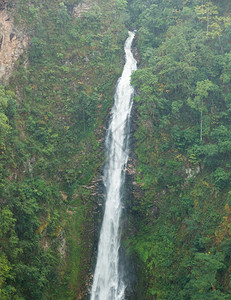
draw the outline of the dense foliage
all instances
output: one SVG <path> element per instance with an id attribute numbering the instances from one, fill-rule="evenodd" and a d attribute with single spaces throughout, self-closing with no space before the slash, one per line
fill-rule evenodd
<path id="1" fill-rule="evenodd" d="M 124 23 L 127 17 L 124 11 L 124 1 L 101 1 L 94 3 L 80 16 L 75 14 L 75 8 L 79 3 L 73 0 L 59 1 L 35 1 L 24 0 L 20 1 L 7 1 L 9 12 L 14 15 L 14 20 L 17 27 L 22 27 L 29 37 L 30 44 L 27 52 L 23 54 L 17 63 L 16 69 L 7 86 L 0 86 L 0 151 L 1 155 L 0 176 L 0 298 L 5 299 L 72 299 L 84 292 L 89 272 L 92 268 L 91 261 L 93 239 L 94 201 L 93 192 L 89 187 L 103 161 L 103 150 L 102 143 L 104 119 L 112 103 L 114 85 L 121 71 L 123 52 L 123 42 L 127 34 Z"/>
<path id="2" fill-rule="evenodd" d="M 231 295 L 230 279 L 231 249 L 230 237 L 231 213 L 230 191 L 231 169 L 230 161 L 231 149 L 231 109 L 231 92 L 230 88 L 231 74 L 231 30 L 230 1 L 207 1 L 159 0 L 143 1 L 135 0 L 130 3 L 133 24 L 139 28 L 137 43 L 141 58 L 140 70 L 133 75 L 133 83 L 137 89 L 138 125 L 135 149 L 137 157 L 137 171 L 136 180 L 143 190 L 135 199 L 131 208 L 131 224 L 132 230 L 128 239 L 128 243 L 136 261 L 138 278 L 136 296 L 141 299 L 230 299 Z"/>
<path id="3" fill-rule="evenodd" d="M 29 37 L 30 44 L 27 52 L 22 55 L 8 84 L 0 88 L 0 299 L 73 299 L 82 297 L 93 268 L 92 257 L 93 229 L 95 200 L 92 189 L 92 182 L 103 163 L 103 149 L 104 121 L 111 105 L 114 85 L 121 71 L 123 52 L 123 42 L 127 34 L 124 24 L 137 29 L 137 45 L 140 56 L 140 64 L 132 79 L 137 91 L 135 99 L 137 108 L 135 142 L 134 146 L 136 168 L 134 198 L 128 210 L 130 225 L 124 240 L 135 263 L 137 280 L 133 299 L 186 299 L 230 299 L 231 245 L 231 192 L 230 188 L 231 172 L 231 25 L 231 4 L 229 0 L 133 0 L 127 1 L 123 0 L 90 2 L 89 10 L 80 16 L 75 13 L 78 0 L 24 0 L 18 1 L 10 0 L 1 2 L 1 9 L 6 8 L 13 14 L 16 26 L 23 27 Z"/>

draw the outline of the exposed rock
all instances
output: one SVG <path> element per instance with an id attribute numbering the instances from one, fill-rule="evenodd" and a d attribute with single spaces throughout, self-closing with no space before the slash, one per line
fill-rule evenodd
<path id="1" fill-rule="evenodd" d="M 27 159 L 26 163 L 24 164 L 25 170 L 23 171 L 24 173 L 28 171 L 32 177 L 33 173 L 33 171 L 34 165 L 36 161 L 36 158 L 34 157 L 30 158 L 32 159 Z"/>
<path id="2" fill-rule="evenodd" d="M 186 168 L 185 171 L 187 175 L 187 179 L 189 179 L 194 177 L 200 172 L 200 168 L 198 165 L 197 167 L 193 169 L 191 168 Z"/>
<path id="3" fill-rule="evenodd" d="M 65 200 L 66 200 L 68 196 L 65 192 L 61 191 L 62 199 Z"/>
<path id="4" fill-rule="evenodd" d="M 62 229 L 61 231 L 58 238 L 59 239 L 61 243 L 59 248 L 58 249 L 59 252 L 62 257 L 65 257 L 67 252 L 67 247 L 66 238 L 64 237 L 64 233 Z"/>
<path id="5" fill-rule="evenodd" d="M 80 3 L 73 8 L 73 16 L 77 18 L 81 17 L 83 13 L 86 13 L 95 3 L 91 1 L 87 1 L 87 0 L 85 1 L 81 3 Z"/>
<path id="6" fill-rule="evenodd" d="M 28 37 L 23 31 L 19 30 L 14 26 L 12 17 L 8 13 L 5 9 L 0 11 L 0 81 L 4 81 L 8 80 L 12 72 L 15 63 L 19 57 L 24 51 L 28 45 Z"/>
<path id="7" fill-rule="evenodd" d="M 140 54 L 139 53 L 137 47 L 133 47 L 132 51 L 133 55 L 137 62 L 137 64 L 139 64 L 141 60 Z"/>
<path id="8" fill-rule="evenodd" d="M 49 250 L 51 246 L 51 242 L 45 237 L 44 237 L 40 240 L 40 244 L 42 248 L 46 251 Z"/>
<path id="9" fill-rule="evenodd" d="M 130 159 L 129 157 L 127 165 L 127 174 L 131 175 L 135 175 L 136 173 L 137 172 L 135 167 L 134 162 L 131 157 Z"/>

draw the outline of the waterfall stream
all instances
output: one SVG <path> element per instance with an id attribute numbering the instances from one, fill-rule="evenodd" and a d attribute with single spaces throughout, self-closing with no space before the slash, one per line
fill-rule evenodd
<path id="1" fill-rule="evenodd" d="M 132 44 L 135 34 L 134 32 L 129 32 L 129 36 L 126 41 L 124 48 L 126 56 L 126 60 L 121 78 L 118 80 L 116 90 L 114 97 L 114 105 L 112 109 L 112 117 L 110 125 L 107 132 L 106 140 L 107 160 L 104 171 L 104 181 L 106 192 L 105 210 L 102 225 L 98 247 L 98 252 L 96 265 L 91 293 L 91 300 L 120 300 L 124 299 L 126 286 L 121 273 L 119 263 L 120 233 L 120 220 L 122 209 L 122 200 L 124 180 L 125 174 L 124 170 L 127 164 L 129 149 L 129 142 L 128 144 L 129 135 L 128 131 L 133 100 L 134 89 L 130 84 L 130 79 L 132 72 L 136 70 L 136 61 L 131 51 Z"/>

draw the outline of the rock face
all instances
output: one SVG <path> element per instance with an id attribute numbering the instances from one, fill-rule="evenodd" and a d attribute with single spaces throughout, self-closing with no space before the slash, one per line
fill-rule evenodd
<path id="1" fill-rule="evenodd" d="M 86 1 L 80 3 L 74 7 L 73 12 L 73 16 L 77 18 L 81 17 L 83 13 L 87 12 L 95 3 L 91 1 L 87 0 L 84 0 Z"/>
<path id="2" fill-rule="evenodd" d="M 15 63 L 19 57 L 24 51 L 27 47 L 28 43 L 28 36 L 21 31 L 15 28 L 12 17 L 8 13 L 5 9 L 0 10 L 0 81 L 3 82 L 8 80 L 12 72 Z"/>

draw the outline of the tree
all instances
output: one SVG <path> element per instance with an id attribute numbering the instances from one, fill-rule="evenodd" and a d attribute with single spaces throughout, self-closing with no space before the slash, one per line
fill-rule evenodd
<path id="1" fill-rule="evenodd" d="M 209 1 L 204 4 L 203 4 L 200 6 L 196 6 L 195 9 L 196 13 L 200 16 L 199 19 L 200 20 L 204 21 L 205 20 L 207 24 L 207 35 L 209 35 L 210 26 L 212 21 L 214 21 L 214 18 L 218 13 L 217 7 Z M 220 28 L 219 29 L 220 31 Z"/>
<path id="2" fill-rule="evenodd" d="M 5 113 L 5 111 L 8 105 L 8 99 L 5 93 L 5 90 L 3 86 L 1 84 L 0 87 L 0 147 L 1 145 L 1 144 L 5 144 L 4 141 L 4 139 L 7 133 L 9 132 L 10 128 L 9 124 L 8 123 L 8 119 Z"/>
<path id="3" fill-rule="evenodd" d="M 230 22 L 231 20 L 230 16 L 218 16 L 218 10 L 217 6 L 216 6 L 209 1 L 204 4 L 200 6 L 196 6 L 195 9 L 196 12 L 199 17 L 198 17 L 201 22 L 206 21 L 207 24 L 206 29 L 207 27 L 206 32 L 207 36 L 213 38 L 218 37 L 219 42 L 222 54 L 223 52 L 223 47 L 221 43 L 221 35 L 228 26 L 230 26 Z"/>
<path id="4" fill-rule="evenodd" d="M 190 107 L 195 109 L 199 111 L 200 113 L 200 140 L 202 143 L 203 137 L 203 113 L 208 111 L 207 110 L 205 103 L 205 100 L 208 99 L 209 91 L 211 91 L 215 89 L 215 85 L 209 80 L 204 80 L 202 81 L 198 81 L 196 85 L 195 94 L 195 96 L 193 102 L 191 98 L 188 98 L 188 104 Z"/>
<path id="5" fill-rule="evenodd" d="M 0 296 L 1 300 L 6 300 L 11 298 L 11 296 L 9 293 L 10 290 L 8 286 L 7 288 L 7 279 L 12 279 L 11 271 L 12 267 L 11 265 L 4 254 L 3 254 L 1 255 L 0 256 Z"/>
<path id="6" fill-rule="evenodd" d="M 180 293 L 183 299 L 202 300 L 208 299 L 214 299 L 218 300 L 220 299 L 224 299 L 225 295 L 220 292 L 217 288 L 218 283 L 217 280 L 217 276 L 218 272 L 224 268 L 224 256 L 220 253 L 213 254 L 210 252 L 206 253 L 196 253 L 192 261 L 192 268 L 189 282 L 185 286 L 184 290 Z"/>

